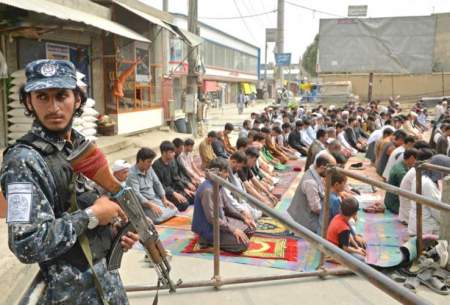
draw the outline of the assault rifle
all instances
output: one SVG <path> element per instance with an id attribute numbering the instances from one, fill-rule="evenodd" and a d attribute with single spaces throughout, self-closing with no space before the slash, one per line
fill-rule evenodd
<path id="1" fill-rule="evenodd" d="M 104 155 L 93 142 L 87 141 L 74 150 L 68 159 L 76 173 L 81 173 L 96 183 L 111 194 L 112 200 L 116 201 L 127 215 L 128 219 L 128 223 L 122 227 L 114 241 L 113 246 L 108 256 L 108 270 L 113 270 L 120 267 L 123 254 L 123 250 L 121 244 L 121 237 L 130 231 L 137 232 L 141 243 L 154 265 L 158 275 L 158 284 L 168 287 L 170 292 L 175 292 L 176 286 L 170 278 L 170 273 L 171 267 L 167 259 L 167 253 L 161 242 L 157 231 L 152 222 L 148 220 L 140 203 L 135 193 L 131 188 L 122 186 L 120 182 L 113 176 L 109 168 L 108 163 Z"/>

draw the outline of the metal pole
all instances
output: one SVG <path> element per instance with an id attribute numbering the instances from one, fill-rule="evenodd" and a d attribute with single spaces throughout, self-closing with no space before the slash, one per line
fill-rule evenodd
<path id="1" fill-rule="evenodd" d="M 403 304 L 430 304 L 428 301 L 416 295 L 410 291 L 394 282 L 393 280 L 362 262 L 348 253 L 304 227 L 300 225 L 293 220 L 288 218 L 278 211 L 268 207 L 254 197 L 245 193 L 227 181 L 210 172 L 208 179 L 221 184 L 221 185 L 247 199 L 250 204 L 259 209 L 265 214 L 281 222 L 292 231 L 302 237 L 306 240 L 318 246 L 319 250 L 328 254 L 357 274 L 361 276 L 380 289 Z"/>
<path id="2" fill-rule="evenodd" d="M 369 72 L 369 76 L 368 91 L 368 102 L 371 102 L 372 100 L 373 81 L 373 72 L 371 72 L 370 74 Z"/>
<path id="3" fill-rule="evenodd" d="M 267 53 L 268 49 L 267 38 L 266 36 L 265 47 L 265 63 L 264 67 L 265 65 L 264 74 L 264 83 L 265 91 L 269 92 L 268 91 L 268 87 L 267 76 Z"/>
<path id="4" fill-rule="evenodd" d="M 383 182 L 377 181 L 355 173 L 351 171 L 336 167 L 335 170 L 344 174 L 349 177 L 372 185 L 380 188 L 386 191 L 397 195 L 402 196 L 414 201 L 420 201 L 424 205 L 437 209 L 441 211 L 450 212 L 450 205 L 441 203 L 442 202 L 408 191 L 402 189 Z"/>
<path id="5" fill-rule="evenodd" d="M 194 97 L 194 107 L 193 113 L 188 113 L 188 123 L 191 127 L 193 136 L 196 137 L 197 133 L 196 115 L 197 110 L 195 106 L 195 103 L 198 93 L 197 76 L 195 72 L 195 68 L 197 57 L 197 52 L 192 46 L 188 46 L 188 76 L 187 93 Z M 198 23 L 198 0 L 189 0 L 188 25 L 188 31 L 195 34 L 199 34 Z"/>
<path id="6" fill-rule="evenodd" d="M 220 271 L 220 236 L 219 213 L 219 195 L 220 197 L 219 183 L 214 182 L 213 189 L 214 209 L 213 214 L 214 218 L 213 227 L 214 256 L 214 272 L 213 279 L 215 283 L 215 288 L 217 289 L 221 286 Z"/>
<path id="7" fill-rule="evenodd" d="M 320 276 L 318 277 L 333 276 L 340 276 L 353 274 L 353 272 L 347 269 L 343 268 L 329 270 L 325 269 L 317 271 L 307 272 L 303 272 L 291 274 L 251 277 L 243 277 L 224 279 L 221 281 L 221 285 L 243 284 L 257 282 L 280 280 L 286 280 L 302 278 Z M 182 283 L 177 285 L 177 289 L 189 288 L 206 287 L 215 287 L 215 280 L 213 279 L 211 280 L 197 281 Z M 151 291 L 159 289 L 169 289 L 165 286 L 161 287 L 144 285 L 131 285 L 124 288 L 128 292 L 132 292 Z"/>
<path id="8" fill-rule="evenodd" d="M 438 171 L 442 172 L 446 174 L 450 174 L 450 168 L 438 165 L 436 165 L 428 163 L 422 163 L 421 165 L 422 169 L 426 169 L 431 170 Z"/>
<path id="9" fill-rule="evenodd" d="M 162 74 L 167 76 L 168 72 L 168 53 L 169 47 L 168 49 L 169 41 L 168 30 L 162 29 L 162 33 L 161 31 L 162 37 Z M 168 12 L 168 0 L 163 0 L 162 3 L 162 8 L 164 12 Z"/>
<path id="10" fill-rule="evenodd" d="M 328 168 L 326 173 L 325 184 L 325 192 L 324 199 L 322 207 L 322 219 L 321 234 L 322 238 L 326 239 L 327 230 L 329 221 L 329 205 L 330 201 L 331 185 L 331 175 L 332 169 Z M 322 268 L 325 260 L 325 253 L 321 252 L 319 268 Z"/>
<path id="11" fill-rule="evenodd" d="M 277 27 L 276 48 L 276 52 L 279 53 L 283 53 L 284 47 L 284 0 L 278 0 L 277 9 Z M 280 86 L 283 87 L 284 79 L 283 71 L 283 67 L 280 66 L 276 68 L 277 74 L 277 78 L 273 78 L 280 82 Z"/>
<path id="12" fill-rule="evenodd" d="M 417 257 L 420 257 L 423 247 L 423 243 L 422 239 L 423 235 L 422 230 L 422 205 L 420 201 L 416 201 L 416 222 L 417 250 Z M 419 195 L 423 194 L 422 193 L 422 164 L 419 163 L 416 167 L 416 193 Z"/>

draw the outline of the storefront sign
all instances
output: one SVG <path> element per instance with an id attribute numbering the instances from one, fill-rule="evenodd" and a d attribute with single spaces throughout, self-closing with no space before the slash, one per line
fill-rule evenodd
<path id="1" fill-rule="evenodd" d="M 50 43 L 46 43 L 46 55 L 47 59 L 62 60 L 70 60 L 70 50 L 69 46 L 60 44 Z"/>
<path id="2" fill-rule="evenodd" d="M 277 29 L 275 28 L 266 28 L 266 42 L 276 42 L 277 33 Z"/>
<path id="3" fill-rule="evenodd" d="M 349 5 L 348 8 L 348 17 L 366 17 L 367 15 L 368 6 L 366 5 Z"/>

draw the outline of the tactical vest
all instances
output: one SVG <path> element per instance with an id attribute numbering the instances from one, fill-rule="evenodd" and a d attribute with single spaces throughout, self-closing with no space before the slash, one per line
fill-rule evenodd
<path id="1" fill-rule="evenodd" d="M 71 206 L 72 193 L 76 191 L 77 182 L 74 178 L 74 173 L 69 162 L 64 154 L 56 149 L 54 146 L 32 133 L 29 133 L 17 140 L 15 145 L 24 145 L 32 148 L 39 153 L 44 160 L 52 177 L 55 184 L 55 191 L 51 194 L 44 194 L 48 199 L 53 198 L 53 200 L 49 200 L 56 218 L 62 217 L 63 213 L 68 212 Z M 93 230 L 86 230 L 86 234 L 89 240 L 94 260 L 94 262 L 106 256 L 112 244 L 112 235 L 110 227 L 106 226 L 100 226 Z M 62 261 L 75 267 L 83 271 L 90 267 L 77 240 L 73 247 L 62 255 L 52 260 L 40 264 L 44 270 L 49 266 L 57 262 Z M 77 194 L 77 205 L 81 210 L 92 204 L 98 196 L 92 192 Z"/>

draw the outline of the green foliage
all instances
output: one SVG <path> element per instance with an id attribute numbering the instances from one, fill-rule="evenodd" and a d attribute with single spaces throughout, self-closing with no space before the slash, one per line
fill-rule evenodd
<path id="1" fill-rule="evenodd" d="M 316 76 L 317 75 L 316 71 L 316 67 L 317 55 L 319 38 L 319 34 L 317 34 L 314 39 L 314 40 L 307 48 L 304 53 L 302 57 L 302 65 L 305 70 L 312 76 Z"/>

